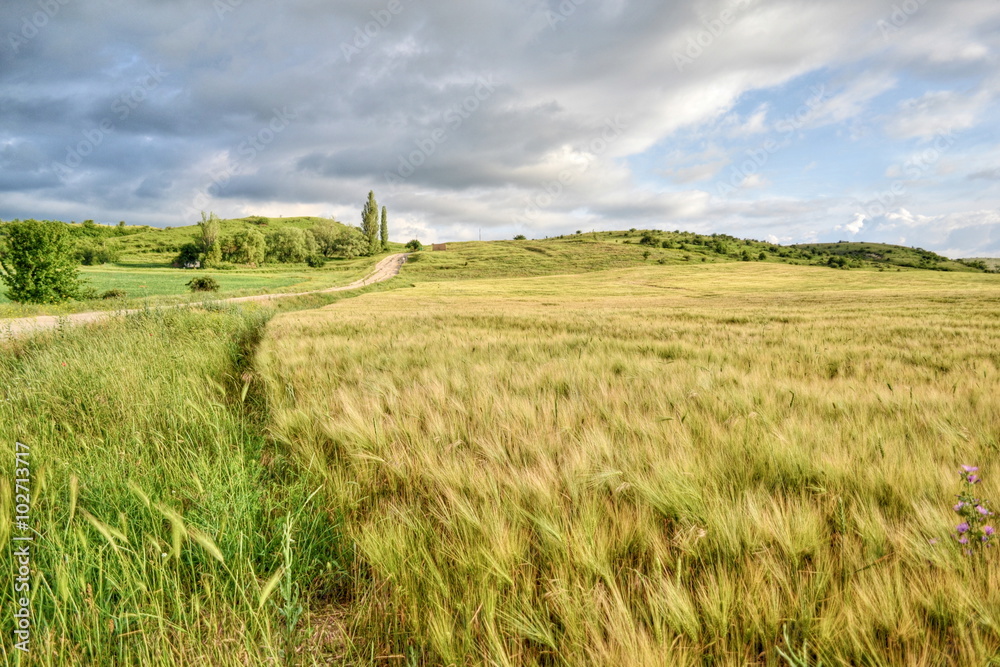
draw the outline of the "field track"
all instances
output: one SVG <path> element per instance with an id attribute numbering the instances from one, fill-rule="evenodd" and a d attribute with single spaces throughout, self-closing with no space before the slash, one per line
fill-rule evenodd
<path id="1" fill-rule="evenodd" d="M 95 322 L 113 315 L 129 314 L 139 312 L 143 309 L 128 309 L 116 311 L 94 311 L 58 316 L 40 316 L 0 320 L 0 339 L 52 328 L 59 326 L 60 322 L 72 325 Z M 213 300 L 212 303 L 235 303 L 268 300 L 313 294 L 352 290 L 386 280 L 398 274 L 409 253 L 397 253 L 389 256 L 379 261 L 372 272 L 363 278 L 346 285 L 305 292 L 267 294 L 228 298 Z M 160 306 L 160 308 L 184 307 L 197 304 L 187 304 L 183 306 Z"/>

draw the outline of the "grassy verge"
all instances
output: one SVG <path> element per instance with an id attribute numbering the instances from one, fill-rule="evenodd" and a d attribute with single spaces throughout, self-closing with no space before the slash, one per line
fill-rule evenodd
<path id="1" fill-rule="evenodd" d="M 0 649 L 6 664 L 293 664 L 314 636 L 301 628 L 323 626 L 307 612 L 313 600 L 340 596 L 348 560 L 337 514 L 316 507 L 309 497 L 316 491 L 275 458 L 265 439 L 266 406 L 258 398 L 249 361 L 270 310 L 245 308 L 204 311 L 156 312 L 4 343 L 0 351 L 0 440 L 10 453 L 0 465 L 0 542 L 20 533 L 13 524 L 15 440 L 30 446 L 32 479 L 30 522 L 35 537 L 31 562 L 32 651 L 24 656 L 12 648 L 14 593 L 10 585 L 0 591 L 0 630 L 7 639 Z M 0 568 L 9 573 L 17 570 L 10 548 L 0 553 Z"/>
<path id="2" fill-rule="evenodd" d="M 1000 652 L 1000 587 L 995 552 L 983 560 L 965 557 L 951 535 L 960 463 L 983 464 L 982 497 L 1000 499 L 998 395 L 1000 306 L 994 277 L 973 274 L 845 272 L 765 264 L 736 263 L 711 267 L 658 267 L 583 276 L 435 283 L 271 320 L 258 358 L 270 401 L 273 433 L 302 475 L 324 485 L 313 502 L 344 516 L 343 531 L 358 556 L 348 573 L 350 596 L 334 607 L 349 641 L 315 647 L 345 664 L 370 664 L 378 655 L 416 664 L 568 665 L 833 664 L 898 665 L 990 664 Z"/>

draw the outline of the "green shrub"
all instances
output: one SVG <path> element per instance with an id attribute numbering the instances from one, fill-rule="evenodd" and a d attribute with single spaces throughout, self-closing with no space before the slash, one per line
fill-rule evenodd
<path id="1" fill-rule="evenodd" d="M 174 266 L 180 268 L 189 267 L 200 268 L 203 258 L 202 249 L 199 244 L 191 242 L 181 246 L 178 256 L 173 261 Z"/>
<path id="2" fill-rule="evenodd" d="M 423 246 L 420 241 L 416 239 L 413 239 L 406 243 L 405 248 L 408 250 L 415 252 L 422 250 Z"/>
<path id="3" fill-rule="evenodd" d="M 522 234 L 518 234 L 517 236 L 516 234 L 513 240 L 526 240 L 526 236 Z"/>
<path id="4" fill-rule="evenodd" d="M 220 288 L 219 283 L 213 278 L 209 276 L 195 277 L 186 284 L 192 292 L 217 292 Z"/>
<path id="5" fill-rule="evenodd" d="M 309 267 L 316 268 L 322 268 L 325 264 L 327 259 L 323 256 L 318 254 L 314 254 L 307 257 L 306 262 Z"/>
<path id="6" fill-rule="evenodd" d="M 58 303 L 75 297 L 79 293 L 80 284 L 72 237 L 63 223 L 28 220 L 9 223 L 3 226 L 4 241 L 0 256 L 0 278 L 8 287 L 6 294 L 11 301 L 27 303 Z"/>

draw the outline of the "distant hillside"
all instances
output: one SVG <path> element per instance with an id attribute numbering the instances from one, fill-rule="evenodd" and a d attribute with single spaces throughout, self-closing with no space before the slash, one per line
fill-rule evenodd
<path id="1" fill-rule="evenodd" d="M 985 265 L 988 270 L 992 272 L 996 272 L 1000 273 L 1000 258 L 967 258 L 958 261 L 972 265 L 979 264 Z"/>
<path id="2" fill-rule="evenodd" d="M 504 241 L 448 243 L 446 252 L 426 250 L 412 255 L 404 270 L 407 275 L 431 280 L 552 275 L 586 272 L 651 264 L 717 263 L 722 262 L 766 262 L 830 267 L 837 269 L 860 269 L 896 270 L 913 269 L 976 272 L 980 269 L 921 250 L 881 244 L 819 244 L 787 246 L 718 234 L 708 235 L 686 232 L 631 229 L 627 231 L 591 232 L 541 239 L 519 239 Z"/>
<path id="3" fill-rule="evenodd" d="M 837 243 L 799 244 L 790 247 L 802 249 L 817 255 L 832 258 L 844 258 L 854 264 L 887 267 L 891 266 L 944 271 L 979 271 L 983 270 L 958 260 L 953 260 L 923 249 L 888 244 L 857 242 L 839 242 Z"/>

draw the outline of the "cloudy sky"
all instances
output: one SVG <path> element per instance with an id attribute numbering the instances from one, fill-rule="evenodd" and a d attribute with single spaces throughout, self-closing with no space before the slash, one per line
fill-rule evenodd
<path id="1" fill-rule="evenodd" d="M 538 237 L 591 229 L 653 228 L 719 232 L 780 242 L 871 240 L 922 246 L 955 257 L 1000 255 L 1000 4 L 997 0 L 658 0 L 507 0 L 490 2 L 288 0 L 4 0 L 0 8 L 0 219 L 29 217 L 174 226 L 193 223 L 201 209 L 223 215 L 325 215 L 356 224 L 369 188 L 389 207 L 393 240 L 448 240 Z"/>

